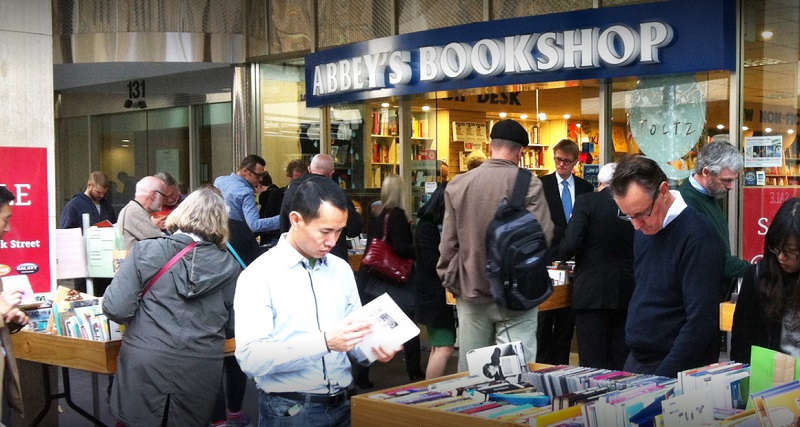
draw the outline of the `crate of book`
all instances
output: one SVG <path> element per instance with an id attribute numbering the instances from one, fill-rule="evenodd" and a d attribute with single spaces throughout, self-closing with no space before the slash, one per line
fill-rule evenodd
<path id="1" fill-rule="evenodd" d="M 33 362 L 106 374 L 113 374 L 116 370 L 116 366 L 121 340 L 101 341 L 93 341 L 37 332 L 22 331 L 12 335 L 12 343 L 16 358 Z"/>
<path id="2" fill-rule="evenodd" d="M 746 384 L 749 371 L 746 365 L 734 362 L 724 362 L 682 372 L 679 379 L 620 371 L 560 365 L 556 366 L 529 364 L 525 372 L 506 369 L 500 371 L 511 375 L 496 376 L 497 369 L 489 369 L 488 365 L 510 366 L 502 360 L 511 356 L 511 351 L 504 347 L 515 347 L 512 343 L 479 349 L 477 357 L 468 358 L 469 372 L 354 397 L 352 401 L 352 420 L 354 426 L 381 425 L 392 426 L 421 425 L 453 426 L 516 425 L 545 426 L 594 426 L 603 427 L 645 425 L 681 426 L 692 425 L 720 425 L 743 417 L 745 399 L 725 399 L 723 389 Z M 792 390 L 795 394 L 800 387 L 787 386 L 781 391 Z M 746 389 L 738 388 L 733 392 L 748 396 Z M 769 410 L 762 410 L 762 418 L 770 415 Z M 787 419 L 790 414 L 776 414 Z"/>

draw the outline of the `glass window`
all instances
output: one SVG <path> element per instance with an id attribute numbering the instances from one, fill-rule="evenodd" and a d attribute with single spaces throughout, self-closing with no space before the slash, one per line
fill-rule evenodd
<path id="1" fill-rule="evenodd" d="M 688 177 L 694 169 L 697 152 L 717 134 L 729 134 L 729 72 L 711 72 L 693 74 L 617 79 L 612 83 L 612 140 L 614 161 L 625 154 L 641 152 L 658 163 L 670 179 L 682 180 Z"/>
<path id="2" fill-rule="evenodd" d="M 231 141 L 232 137 L 232 116 L 231 103 L 204 104 L 199 110 L 199 151 L 198 155 L 199 169 L 198 184 L 211 184 L 216 177 L 230 174 L 231 165 L 239 163 L 232 158 L 233 154 Z"/>
<path id="3" fill-rule="evenodd" d="M 305 79 L 302 59 L 281 64 L 265 64 L 260 67 L 261 87 L 260 107 L 261 107 L 262 154 L 267 164 L 266 168 L 272 177 L 274 183 L 280 187 L 286 186 L 289 181 L 286 170 L 289 161 L 302 160 L 307 166 L 312 156 L 321 152 L 321 137 L 320 110 L 316 108 L 308 108 L 300 96 L 305 93 Z"/>
<path id="4" fill-rule="evenodd" d="M 62 208 L 76 192 L 83 192 L 86 188 L 87 179 L 92 167 L 92 162 L 89 156 L 90 150 L 86 150 L 89 132 L 88 125 L 88 117 L 76 117 L 74 118 L 63 118 L 56 121 L 57 129 L 57 142 L 55 146 L 55 156 L 59 173 L 56 183 L 57 187 L 57 211 L 61 212 Z"/>

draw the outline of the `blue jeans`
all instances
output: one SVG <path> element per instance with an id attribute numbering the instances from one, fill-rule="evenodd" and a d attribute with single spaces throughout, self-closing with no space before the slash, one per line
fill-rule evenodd
<path id="1" fill-rule="evenodd" d="M 340 404 L 331 406 L 323 404 L 309 403 L 287 399 L 260 391 L 259 398 L 259 427 L 285 426 L 290 427 L 309 427 L 326 426 L 347 427 L 351 426 L 350 413 L 350 401 L 346 400 Z"/>

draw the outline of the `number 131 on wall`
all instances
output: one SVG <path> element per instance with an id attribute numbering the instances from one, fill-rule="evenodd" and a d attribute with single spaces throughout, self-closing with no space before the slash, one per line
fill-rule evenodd
<path id="1" fill-rule="evenodd" d="M 127 85 L 129 95 L 127 96 L 131 99 L 146 98 L 146 89 L 145 80 L 143 79 L 141 80 L 137 80 L 129 81 Z"/>

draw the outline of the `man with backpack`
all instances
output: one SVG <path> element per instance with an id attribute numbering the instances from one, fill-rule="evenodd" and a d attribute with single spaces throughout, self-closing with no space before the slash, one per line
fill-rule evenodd
<path id="1" fill-rule="evenodd" d="M 517 122 L 510 119 L 496 122 L 491 131 L 491 157 L 479 167 L 453 178 L 448 184 L 445 194 L 445 212 L 441 242 L 439 248 L 441 255 L 436 268 L 445 285 L 457 298 L 459 349 L 459 371 L 467 370 L 466 355 L 470 350 L 509 341 L 522 341 L 527 362 L 535 361 L 537 348 L 536 333 L 538 309 L 534 307 L 526 310 L 512 310 L 498 305 L 493 296 L 487 276 L 487 253 L 486 248 L 487 228 L 495 217 L 501 199 L 510 198 L 517 178 L 519 161 L 529 142 L 528 132 Z M 532 175 L 524 200 L 524 206 L 539 221 L 547 243 L 551 242 L 554 228 L 540 179 Z"/>

